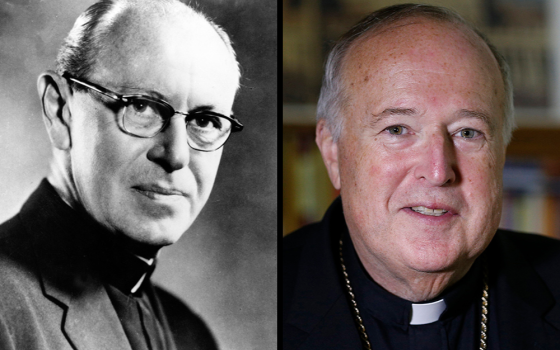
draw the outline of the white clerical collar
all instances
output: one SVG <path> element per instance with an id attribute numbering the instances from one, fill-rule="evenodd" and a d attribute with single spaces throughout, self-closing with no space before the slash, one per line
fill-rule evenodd
<path id="1" fill-rule="evenodd" d="M 155 260 L 154 258 L 148 259 L 145 258 L 135 254 L 135 256 L 146 263 L 151 266 Z"/>
<path id="2" fill-rule="evenodd" d="M 440 316 L 444 312 L 446 308 L 446 304 L 444 299 L 442 299 L 437 301 L 429 303 L 421 304 L 412 304 L 412 308 L 411 315 L 410 325 L 420 325 L 432 323 L 438 321 Z"/>
<path id="3" fill-rule="evenodd" d="M 135 292 L 139 289 L 147 274 L 148 273 L 144 273 L 140 278 L 136 284 L 132 287 L 131 292 L 132 293 L 137 293 Z M 152 266 L 155 260 L 155 258 L 147 259 L 138 255 L 134 254 L 137 258 L 141 260 L 150 266 Z M 159 256 L 159 251 L 158 254 Z"/>

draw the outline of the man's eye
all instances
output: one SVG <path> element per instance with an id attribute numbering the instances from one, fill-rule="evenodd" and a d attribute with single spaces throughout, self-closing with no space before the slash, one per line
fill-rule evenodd
<path id="1" fill-rule="evenodd" d="M 470 139 L 476 137 L 478 133 L 478 131 L 471 129 L 464 129 L 460 131 L 460 136 L 464 138 Z"/>
<path id="2" fill-rule="evenodd" d="M 141 113 L 145 111 L 148 106 L 148 101 L 143 100 L 139 99 L 134 99 L 131 104 L 135 111 Z"/>
<path id="3" fill-rule="evenodd" d="M 221 124 L 218 118 L 210 116 L 198 116 L 194 118 L 193 117 L 193 121 L 197 127 L 204 128 L 208 128 L 221 129 Z"/>
<path id="4" fill-rule="evenodd" d="M 211 121 L 207 118 L 203 117 L 197 117 L 199 118 L 194 118 L 194 120 L 193 120 L 197 126 L 202 127 L 207 127 L 210 122 Z"/>
<path id="5" fill-rule="evenodd" d="M 392 135 L 401 135 L 406 132 L 406 128 L 402 126 L 398 125 L 393 125 L 395 126 L 391 126 L 385 129 L 386 130 Z"/>

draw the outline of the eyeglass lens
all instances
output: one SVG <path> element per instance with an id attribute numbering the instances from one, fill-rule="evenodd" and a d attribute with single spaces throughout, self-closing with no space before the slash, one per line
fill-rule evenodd
<path id="1" fill-rule="evenodd" d="M 144 137 L 152 137 L 161 131 L 167 121 L 173 116 L 174 112 L 169 106 L 150 100 L 139 98 L 132 98 L 130 102 L 123 109 L 123 126 L 126 131 L 137 136 Z M 205 151 L 211 151 L 219 148 L 227 141 L 232 129 L 232 124 L 229 120 L 200 112 L 187 116 L 187 136 L 189 144 L 192 148 Z"/>

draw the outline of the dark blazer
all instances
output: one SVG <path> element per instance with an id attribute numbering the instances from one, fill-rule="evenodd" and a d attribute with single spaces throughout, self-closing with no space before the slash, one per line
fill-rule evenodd
<path id="1" fill-rule="evenodd" d="M 24 205 L 19 214 L 0 226 L 0 350 L 66 349 L 89 350 L 109 349 L 114 350 L 131 350 L 128 340 L 101 280 L 91 269 L 91 265 L 85 258 L 82 231 L 90 229 L 89 225 L 67 219 L 75 213 L 61 200 L 48 181 L 44 180 Z M 217 349 L 211 334 L 203 321 L 181 302 L 170 294 L 156 287 L 157 306 L 164 314 L 164 322 L 171 331 L 178 349 Z"/>
<path id="2" fill-rule="evenodd" d="M 342 230 L 347 230 L 339 197 L 329 208 L 322 221 L 305 227 L 283 238 L 283 349 L 338 349 L 361 349 L 359 334 L 356 329 L 340 277 L 337 257 L 338 241 Z M 490 304 L 489 319 L 495 316 L 494 322 L 497 326 L 495 331 L 501 350 L 560 349 L 560 269 L 560 241 L 542 236 L 498 230 L 486 252 L 488 256 Z"/>

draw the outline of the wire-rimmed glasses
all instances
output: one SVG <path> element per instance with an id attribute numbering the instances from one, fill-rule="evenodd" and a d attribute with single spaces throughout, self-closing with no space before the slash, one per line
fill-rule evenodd
<path id="1" fill-rule="evenodd" d="M 143 138 L 150 138 L 155 136 L 164 129 L 175 114 L 180 114 L 186 117 L 187 141 L 190 147 L 196 150 L 206 152 L 214 151 L 223 146 L 231 134 L 242 130 L 244 125 L 232 115 L 227 116 L 211 111 L 209 106 L 204 106 L 196 108 L 187 113 L 177 111 L 167 102 L 161 99 L 140 94 L 119 94 L 101 86 L 82 79 L 75 78 L 66 71 L 62 76 L 70 81 L 122 103 L 122 107 L 119 112 L 119 126 L 124 133 Z"/>

